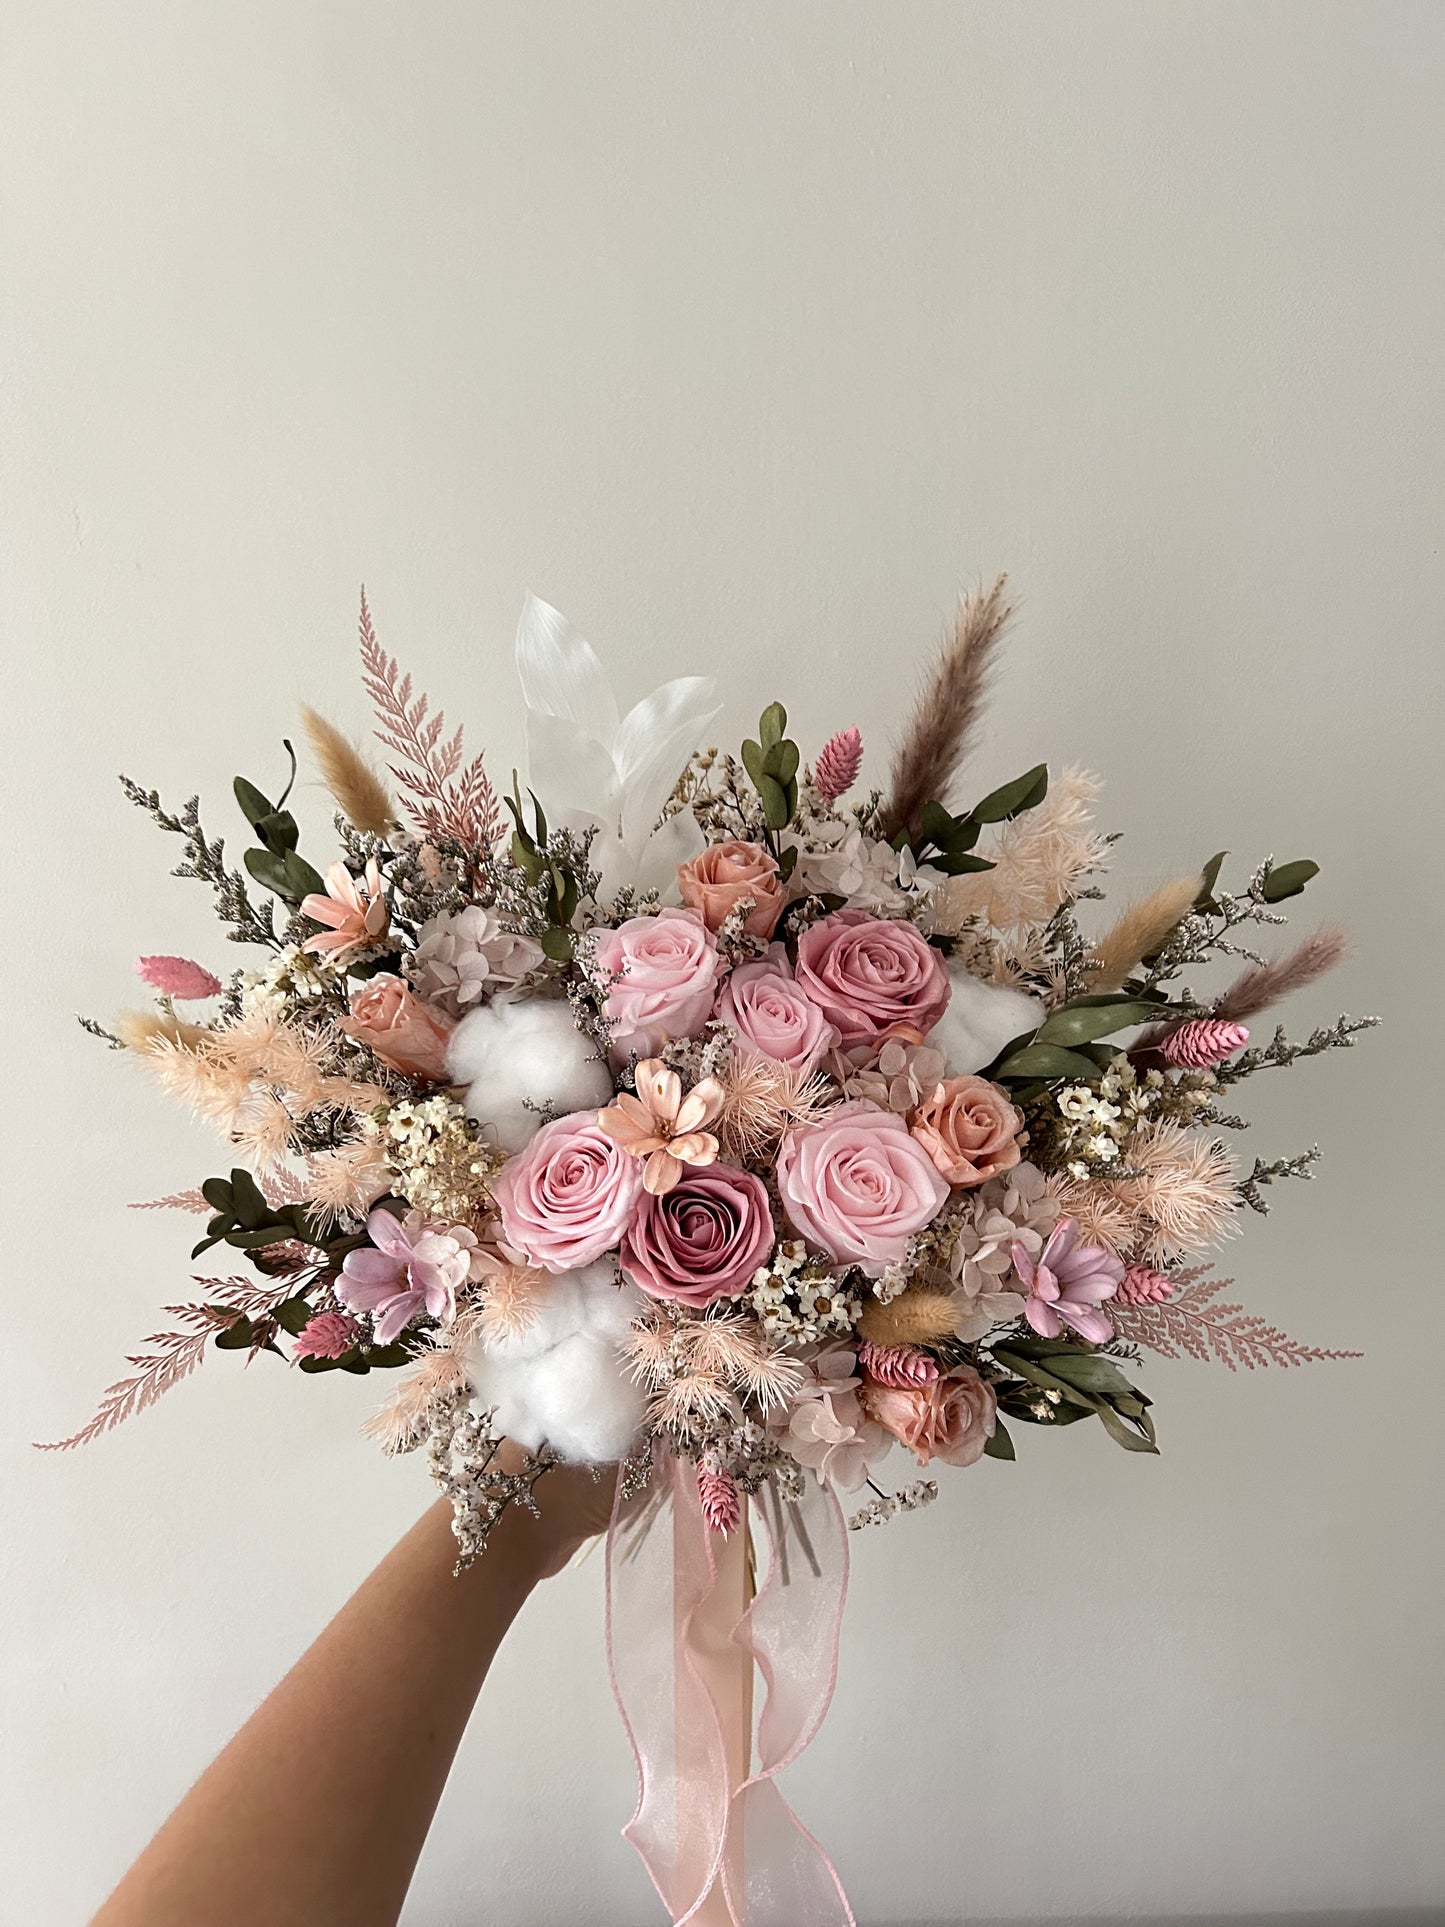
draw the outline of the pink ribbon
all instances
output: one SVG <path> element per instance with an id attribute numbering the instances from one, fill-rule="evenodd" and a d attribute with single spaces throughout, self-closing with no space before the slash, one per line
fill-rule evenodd
<path id="1" fill-rule="evenodd" d="M 855 1927 L 854 1917 L 829 1857 L 797 1818 L 776 1784 L 776 1776 L 801 1754 L 821 1726 L 833 1693 L 848 1566 L 846 1526 L 834 1491 L 810 1478 L 800 1501 L 784 1503 L 767 1487 L 755 1506 L 767 1529 L 768 1559 L 756 1596 L 749 1601 L 745 1524 L 726 1537 L 710 1531 L 702 1515 L 693 1468 L 666 1453 L 647 1492 L 615 1507 L 607 1545 L 607 1640 L 611 1681 L 638 1766 L 640 1800 L 623 1834 L 635 1847 L 677 1927 Z M 755 1665 L 767 1690 L 756 1734 L 757 1770 L 753 1771 L 752 1686 Z"/>

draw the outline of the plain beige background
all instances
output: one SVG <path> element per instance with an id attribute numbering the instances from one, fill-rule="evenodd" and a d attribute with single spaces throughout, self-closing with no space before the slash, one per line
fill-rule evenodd
<path id="1" fill-rule="evenodd" d="M 1378 1009 L 1389 1027 L 1344 1059 L 1254 1083 L 1252 1150 L 1325 1149 L 1322 1181 L 1288 1190 L 1229 1259 L 1252 1306 L 1317 1343 L 1368 1348 L 1365 1362 L 1254 1376 L 1157 1362 L 1162 1460 L 1128 1459 L 1100 1433 L 1024 1439 L 1020 1463 L 953 1475 L 935 1512 L 859 1541 L 836 1710 L 790 1790 L 836 1853 L 863 1923 L 1426 1907 L 1445 1901 L 1441 1815 L 1439 794 L 1445 13 L 1437 3 L 1086 1 L 545 5 L 12 0 L 3 20 L 6 1023 L 4 1658 L 3 1927 L 80 1922 L 178 1793 L 427 1498 L 420 1465 L 381 1463 L 357 1434 L 376 1387 L 217 1358 L 154 1412 L 78 1457 L 40 1458 L 25 1443 L 70 1429 L 186 1280 L 187 1222 L 123 1209 L 211 1171 L 225 1153 L 72 1025 L 132 997 L 131 958 L 159 948 L 235 963 L 166 842 L 120 800 L 121 766 L 228 827 L 230 774 L 272 782 L 301 695 L 362 729 L 351 632 L 363 577 L 384 638 L 508 769 L 520 746 L 510 638 L 526 587 L 563 606 L 605 652 L 629 700 L 665 673 L 719 671 L 734 737 L 778 694 L 806 742 L 857 719 L 878 759 L 959 583 L 1008 566 L 1025 603 L 978 777 L 1079 758 L 1107 773 L 1121 890 L 1227 847 L 1325 863 L 1306 912 L 1351 922 L 1359 958 L 1291 1022 Z M 655 1920 L 650 1890 L 616 1831 L 631 1809 L 630 1761 L 605 1687 L 597 1561 L 546 1589 L 503 1656 L 461 1758 L 406 1916 L 409 1927 Z"/>

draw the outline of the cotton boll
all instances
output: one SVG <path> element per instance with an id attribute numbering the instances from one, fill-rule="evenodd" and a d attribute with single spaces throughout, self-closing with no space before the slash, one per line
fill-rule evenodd
<path id="1" fill-rule="evenodd" d="M 993 1061 L 1005 1044 L 1042 1024 L 1046 1014 L 1042 999 L 1024 991 L 984 983 L 956 963 L 950 965 L 951 997 L 944 1015 L 929 1034 L 927 1042 L 944 1054 L 947 1071 L 953 1076 L 971 1075 Z"/>
<path id="2" fill-rule="evenodd" d="M 476 1122 L 490 1126 L 498 1146 L 510 1155 L 524 1149 L 543 1123 L 542 1106 L 561 1114 L 603 1107 L 613 1096 L 613 1080 L 592 1039 L 577 1030 L 569 1003 L 537 998 L 518 1001 L 497 1000 L 462 1017 L 452 1036 L 447 1054 L 448 1075 L 457 1083 L 466 1085 L 465 1110 Z"/>
<path id="3" fill-rule="evenodd" d="M 529 1451 L 546 1442 L 568 1461 L 605 1464 L 625 1455 L 642 1421 L 645 1399 L 625 1370 L 618 1347 L 644 1300 L 631 1286 L 617 1286 L 614 1261 L 607 1259 L 575 1271 L 554 1276 L 528 1330 L 473 1350 L 468 1373 L 480 1404 L 493 1408 L 497 1427 Z"/>

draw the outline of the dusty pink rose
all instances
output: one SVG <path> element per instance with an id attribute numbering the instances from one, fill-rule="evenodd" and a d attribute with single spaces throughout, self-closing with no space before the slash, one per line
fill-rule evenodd
<path id="1" fill-rule="evenodd" d="M 711 1015 L 717 980 L 724 967 L 712 935 L 698 913 L 693 910 L 665 909 L 655 915 L 635 917 L 602 934 L 595 951 L 603 979 L 616 977 L 607 992 L 604 1011 L 611 1028 L 613 1061 L 624 1064 L 630 1055 L 655 1056 L 667 1041 L 699 1033 Z"/>
<path id="2" fill-rule="evenodd" d="M 442 1082 L 446 1080 L 446 1051 L 454 1026 L 451 1020 L 417 998 L 399 977 L 383 972 L 373 977 L 351 997 L 349 1018 L 343 1020 L 341 1028 L 371 1050 L 385 1064 L 404 1075 Z"/>
<path id="3" fill-rule="evenodd" d="M 623 1239 L 620 1260 L 624 1273 L 648 1295 L 699 1307 L 743 1290 L 773 1249 L 775 1235 L 766 1187 L 758 1176 L 729 1165 L 718 1163 L 690 1170 L 663 1196 L 644 1194 Z"/>
<path id="4" fill-rule="evenodd" d="M 955 1188 L 972 1188 L 1015 1166 L 1020 1160 L 1019 1136 L 1023 1129 L 1023 1117 L 1000 1086 L 974 1075 L 943 1079 L 928 1098 L 914 1109 L 911 1121 L 912 1136 L 925 1148 L 940 1174 Z"/>
<path id="5" fill-rule="evenodd" d="M 717 931 L 742 899 L 750 899 L 754 905 L 743 925 L 748 934 L 762 938 L 770 937 L 782 908 L 784 893 L 777 862 L 768 851 L 756 844 L 736 839 L 712 845 L 677 869 L 678 880 L 683 902 L 699 912 L 710 930 Z"/>
<path id="6" fill-rule="evenodd" d="M 738 966 L 731 974 L 718 1001 L 716 1016 L 736 1031 L 743 1049 L 803 1071 L 812 1069 L 822 1056 L 838 1044 L 839 1032 L 797 982 L 782 943 L 774 943 L 764 958 Z"/>
<path id="7" fill-rule="evenodd" d="M 573 1113 L 543 1126 L 527 1147 L 505 1164 L 491 1187 L 507 1243 L 540 1268 L 555 1274 L 590 1264 L 618 1245 L 642 1191 L 642 1164 L 598 1128 L 595 1111 Z"/>
<path id="8" fill-rule="evenodd" d="M 925 1384 L 910 1386 L 867 1385 L 861 1396 L 866 1412 L 916 1455 L 919 1465 L 926 1465 L 935 1457 L 951 1465 L 966 1466 L 978 1460 L 996 1429 L 996 1400 L 991 1389 L 970 1366 L 961 1366 Z"/>
<path id="9" fill-rule="evenodd" d="M 901 1030 L 924 1036 L 940 1019 L 950 998 L 951 982 L 944 959 L 910 922 L 875 918 L 860 910 L 839 910 L 805 929 L 798 943 L 796 980 L 839 1030 L 843 1044 L 876 1043 Z"/>
<path id="10" fill-rule="evenodd" d="M 799 1126 L 785 1136 L 777 1161 L 777 1181 L 789 1218 L 798 1231 L 837 1263 L 855 1263 L 875 1274 L 905 1258 L 910 1237 L 932 1220 L 948 1197 L 948 1187 L 901 1117 L 860 1100 L 843 1104 L 816 1123 Z"/>

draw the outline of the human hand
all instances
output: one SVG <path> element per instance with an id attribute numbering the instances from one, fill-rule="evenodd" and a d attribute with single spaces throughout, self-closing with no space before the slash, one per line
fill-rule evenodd
<path id="1" fill-rule="evenodd" d="M 618 1470 L 616 1465 L 594 1466 L 560 1463 L 541 1474 L 533 1489 L 540 1516 L 534 1516 L 515 1504 L 508 1512 L 514 1529 L 535 1562 L 535 1576 L 541 1580 L 562 1570 L 585 1542 L 606 1532 L 610 1524 Z M 509 1439 L 500 1446 L 497 1461 L 503 1470 L 513 1473 L 521 1471 L 527 1454 Z"/>

